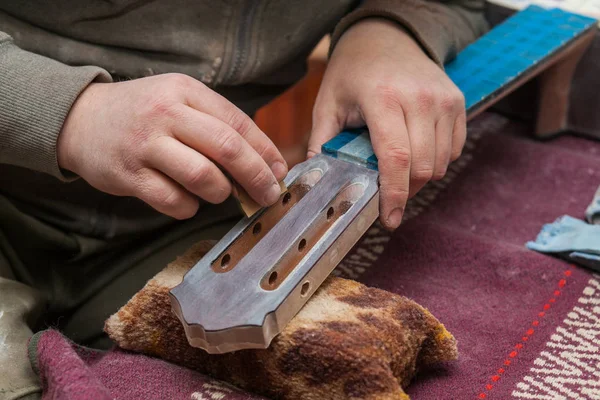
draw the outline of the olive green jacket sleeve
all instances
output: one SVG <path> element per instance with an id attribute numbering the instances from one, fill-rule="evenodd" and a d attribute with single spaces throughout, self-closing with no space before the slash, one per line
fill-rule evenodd
<path id="1" fill-rule="evenodd" d="M 484 14 L 484 0 L 444 0 L 440 1 L 418 0 L 366 0 L 339 22 L 332 36 L 331 51 L 343 33 L 353 24 L 363 19 L 375 17 L 385 18 L 396 22 L 412 35 L 422 48 L 442 68 L 444 63 L 452 59 L 459 51 L 482 35 L 488 29 Z"/>
<path id="2" fill-rule="evenodd" d="M 21 49 L 15 45 L 9 35 L 0 31 L 0 171 L 5 163 L 47 173 L 64 180 L 66 178 L 59 168 L 56 157 L 56 143 L 63 123 L 73 103 L 84 88 L 94 80 L 105 82 L 111 81 L 110 74 L 101 68 L 91 66 L 73 67 Z"/>

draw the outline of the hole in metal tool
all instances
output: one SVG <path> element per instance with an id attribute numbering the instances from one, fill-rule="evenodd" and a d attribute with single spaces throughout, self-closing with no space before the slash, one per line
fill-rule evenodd
<path id="1" fill-rule="evenodd" d="M 297 252 L 295 248 L 289 248 L 275 267 L 265 274 L 261 281 L 261 287 L 266 290 L 273 290 L 280 286 L 307 253 L 311 249 L 323 238 L 331 227 L 334 226 L 335 222 L 345 214 L 365 192 L 366 184 L 361 181 L 355 181 L 344 187 L 324 209 L 320 212 L 319 216 L 313 223 L 304 233 L 302 238 L 297 246 Z M 274 283 L 271 279 L 273 272 L 278 272 Z"/>
<path id="2" fill-rule="evenodd" d="M 277 279 L 278 275 L 276 271 L 273 271 L 270 275 L 268 280 L 270 285 L 274 285 L 277 281 Z"/>
<path id="3" fill-rule="evenodd" d="M 300 251 L 304 250 L 304 249 L 306 246 L 306 239 L 302 239 L 299 243 L 298 246 L 298 250 Z"/>
<path id="4" fill-rule="evenodd" d="M 230 263 L 231 257 L 229 254 L 226 254 L 222 257 L 221 262 L 221 268 L 227 268 L 228 264 Z"/>
<path id="5" fill-rule="evenodd" d="M 290 192 L 286 192 L 283 197 L 282 202 L 284 205 L 287 205 L 291 199 L 292 196 Z"/>
<path id="6" fill-rule="evenodd" d="M 310 290 L 310 283 L 311 282 L 308 281 L 304 282 L 301 288 L 301 293 L 300 293 L 303 297 L 307 295 Z"/>
<path id="7" fill-rule="evenodd" d="M 320 168 L 316 168 L 308 171 L 301 175 L 293 182 L 289 185 L 288 192 L 282 196 L 282 200 L 261 212 L 252 223 L 241 233 L 237 237 L 220 255 L 215 258 L 211 265 L 212 270 L 217 273 L 225 273 L 231 271 L 245 256 L 277 223 L 283 216 L 293 208 L 295 204 L 299 202 L 323 176 L 324 170 Z M 226 263 L 223 261 L 227 257 Z"/>
<path id="8" fill-rule="evenodd" d="M 327 219 L 329 220 L 333 217 L 334 213 L 334 208 L 332 207 L 330 207 L 327 212 Z"/>

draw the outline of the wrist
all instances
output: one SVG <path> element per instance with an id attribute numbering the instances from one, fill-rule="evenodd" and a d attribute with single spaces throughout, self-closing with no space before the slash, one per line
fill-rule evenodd
<path id="1" fill-rule="evenodd" d="M 77 149 L 80 145 L 78 143 L 78 139 L 85 128 L 85 121 L 90 119 L 85 116 L 89 115 L 89 111 L 92 107 L 91 101 L 97 85 L 102 85 L 98 83 L 92 83 L 85 88 L 76 99 L 66 117 L 58 137 L 56 149 L 57 162 L 61 169 L 71 172 L 76 173 L 76 159 Z"/>
<path id="2" fill-rule="evenodd" d="M 339 48 L 345 49 L 349 47 L 371 49 L 379 51 L 401 52 L 409 57 L 419 57 L 421 56 L 429 58 L 419 43 L 403 26 L 396 22 L 382 17 L 369 17 L 361 20 L 355 23 L 344 32 L 333 50 L 332 57 Z"/>

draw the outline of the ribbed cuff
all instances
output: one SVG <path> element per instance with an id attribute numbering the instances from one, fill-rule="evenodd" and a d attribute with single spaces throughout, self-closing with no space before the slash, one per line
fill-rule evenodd
<path id="1" fill-rule="evenodd" d="M 441 67 L 447 59 L 453 57 L 456 52 L 453 45 L 453 41 L 448 36 L 448 22 L 447 9 L 444 5 L 423 0 L 367 0 L 358 8 L 342 19 L 335 29 L 331 39 L 330 54 L 345 31 L 361 20 L 369 18 L 384 18 L 398 23 L 411 35 L 431 59 Z"/>
<path id="2" fill-rule="evenodd" d="M 42 335 L 42 334 L 47 331 L 39 331 L 36 333 L 29 339 L 27 347 L 27 353 L 33 372 L 39 377 L 40 372 L 39 369 L 38 357 L 37 353 L 38 343 Z"/>
<path id="3" fill-rule="evenodd" d="M 71 67 L 46 57 L 23 50 L 14 45 L 10 36 L 0 32 L 0 163 L 15 165 L 50 174 L 62 180 L 70 180 L 58 166 L 56 151 L 58 136 L 68 112 L 79 95 L 92 81 L 111 82 L 110 74 L 101 68 L 92 66 Z"/>

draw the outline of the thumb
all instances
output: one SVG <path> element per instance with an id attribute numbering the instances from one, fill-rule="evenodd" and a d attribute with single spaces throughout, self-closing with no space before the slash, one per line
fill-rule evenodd
<path id="1" fill-rule="evenodd" d="M 335 110 L 331 109 L 324 111 L 318 110 L 315 106 L 315 111 L 313 114 L 313 126 L 308 146 L 307 158 L 311 158 L 317 154 L 321 153 L 321 146 L 341 132 L 343 128 L 340 123 L 338 118 L 337 118 Z"/>

